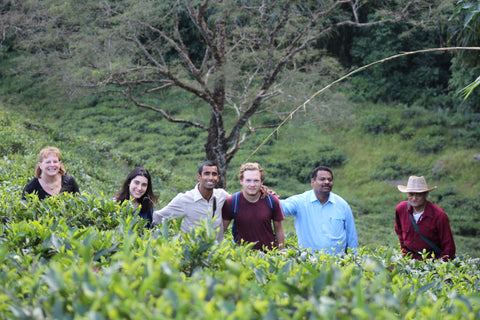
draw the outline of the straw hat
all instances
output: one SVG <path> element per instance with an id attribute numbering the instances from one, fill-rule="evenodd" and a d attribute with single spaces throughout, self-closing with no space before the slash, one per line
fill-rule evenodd
<path id="1" fill-rule="evenodd" d="M 406 192 L 417 193 L 430 192 L 436 189 L 438 187 L 437 186 L 430 188 L 428 187 L 425 179 L 423 176 L 419 177 L 415 176 L 410 176 L 408 181 L 407 186 L 399 185 L 397 187 L 400 192 Z"/>

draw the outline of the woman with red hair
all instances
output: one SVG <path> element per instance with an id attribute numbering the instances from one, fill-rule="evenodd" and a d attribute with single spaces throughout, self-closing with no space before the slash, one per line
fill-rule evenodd
<path id="1" fill-rule="evenodd" d="M 79 188 L 74 178 L 66 173 L 66 171 L 61 161 L 61 154 L 58 148 L 54 147 L 46 147 L 39 152 L 38 161 L 35 171 L 35 177 L 31 179 L 23 189 L 22 199 L 26 199 L 25 195 L 28 194 L 36 193 L 41 201 L 47 197 L 54 196 L 60 193 L 66 192 L 73 193 L 80 193 Z"/>

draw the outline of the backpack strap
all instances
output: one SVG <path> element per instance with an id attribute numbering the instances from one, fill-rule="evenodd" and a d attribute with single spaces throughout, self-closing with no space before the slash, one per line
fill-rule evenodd
<path id="1" fill-rule="evenodd" d="M 236 218 L 238 214 L 239 205 L 240 191 L 237 192 L 232 195 L 232 214 L 234 219 L 232 227 L 232 235 L 234 239 L 235 242 L 237 242 L 238 234 L 236 224 Z"/>
<path id="2" fill-rule="evenodd" d="M 232 199 L 232 214 L 234 218 L 235 219 L 238 213 L 239 204 L 240 194 L 241 191 L 237 191 L 239 192 L 234 193 Z"/>
<path id="3" fill-rule="evenodd" d="M 267 195 L 265 199 L 266 199 L 268 207 L 270 208 L 272 215 L 272 219 L 273 217 L 274 209 L 275 209 L 273 196 L 270 194 L 268 195 Z"/>

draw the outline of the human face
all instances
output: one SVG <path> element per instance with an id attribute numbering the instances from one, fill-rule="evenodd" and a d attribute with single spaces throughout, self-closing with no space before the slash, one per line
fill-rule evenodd
<path id="1" fill-rule="evenodd" d="M 244 194 L 248 195 L 249 196 L 256 196 L 260 194 L 260 190 L 262 185 L 261 176 L 260 172 L 257 170 L 248 170 L 243 172 L 243 180 L 240 180 L 240 184 L 242 185 Z"/>
<path id="2" fill-rule="evenodd" d="M 417 211 L 423 211 L 424 208 L 427 200 L 428 194 L 428 192 L 419 193 L 415 193 L 409 192 L 407 195 L 410 205 Z"/>
<path id="3" fill-rule="evenodd" d="M 129 192 L 132 198 L 138 199 L 142 197 L 145 193 L 147 189 L 148 185 L 148 180 L 146 177 L 140 176 L 136 176 L 135 178 L 131 180 L 129 187 Z"/>
<path id="4" fill-rule="evenodd" d="M 212 190 L 217 184 L 219 180 L 218 168 L 215 166 L 204 166 L 201 175 L 197 173 L 197 178 L 200 184 L 200 188 L 204 189 L 205 190 Z"/>
<path id="5" fill-rule="evenodd" d="M 42 175 L 49 176 L 54 176 L 58 174 L 60 169 L 61 163 L 59 159 L 55 154 L 51 153 L 39 163 L 40 170 L 41 168 Z"/>
<path id="6" fill-rule="evenodd" d="M 318 171 L 315 179 L 311 178 L 311 183 L 312 187 L 316 194 L 318 193 L 322 193 L 326 194 L 330 193 L 333 187 L 333 177 L 331 173 L 327 171 Z"/>

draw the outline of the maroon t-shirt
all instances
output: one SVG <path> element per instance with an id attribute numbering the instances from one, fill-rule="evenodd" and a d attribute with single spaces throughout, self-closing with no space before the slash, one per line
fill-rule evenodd
<path id="1" fill-rule="evenodd" d="M 273 196 L 274 202 L 274 209 L 273 214 L 267 203 L 267 199 L 260 199 L 256 202 L 252 203 L 246 200 L 241 191 L 239 198 L 239 206 L 236 219 L 237 233 L 238 231 L 237 242 L 241 244 L 241 240 L 248 242 L 257 242 L 253 248 L 254 249 L 261 249 L 265 246 L 272 250 L 273 244 L 277 246 L 272 225 L 272 221 L 280 221 L 284 220 L 284 217 L 278 197 Z M 225 202 L 222 209 L 222 216 L 224 220 L 234 220 L 232 209 L 233 196 L 229 196 Z"/>

